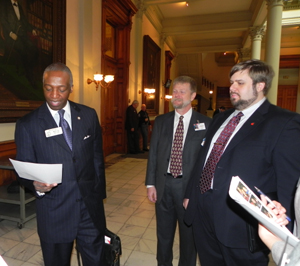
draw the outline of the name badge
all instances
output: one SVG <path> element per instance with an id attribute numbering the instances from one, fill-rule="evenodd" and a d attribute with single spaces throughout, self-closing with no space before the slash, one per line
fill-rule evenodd
<path id="1" fill-rule="evenodd" d="M 204 123 L 197 123 L 193 125 L 195 130 L 196 131 L 205 130 L 206 128 Z"/>
<path id="2" fill-rule="evenodd" d="M 58 128 L 54 128 L 46 130 L 45 129 L 45 134 L 47 138 L 50 137 L 63 134 L 62 128 L 60 127 L 56 127 Z"/>

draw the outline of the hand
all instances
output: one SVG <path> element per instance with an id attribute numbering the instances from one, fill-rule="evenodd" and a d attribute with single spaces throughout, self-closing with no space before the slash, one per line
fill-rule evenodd
<path id="1" fill-rule="evenodd" d="M 264 195 L 261 195 L 261 199 L 264 204 L 269 208 L 276 217 L 275 222 L 282 226 L 284 226 L 288 224 L 289 223 L 287 219 L 286 218 L 286 210 L 280 203 L 276 201 L 272 201 L 276 208 L 270 203 L 268 203 Z"/>
<path id="2" fill-rule="evenodd" d="M 153 202 L 154 204 L 157 200 L 157 195 L 156 188 L 154 187 L 151 187 L 147 188 L 147 194 L 149 201 Z"/>
<path id="3" fill-rule="evenodd" d="M 37 191 L 43 193 L 44 193 L 48 192 L 52 190 L 52 188 L 57 186 L 57 183 L 51 184 L 42 183 L 37 181 L 34 181 L 33 184 L 36 190 Z"/>
<path id="4" fill-rule="evenodd" d="M 131 128 L 131 131 L 134 132 L 135 131 L 134 128 Z"/>
<path id="5" fill-rule="evenodd" d="M 259 222 L 258 232 L 259 236 L 261 239 L 270 250 L 271 250 L 274 243 L 281 240 L 281 239 L 276 236 L 272 233 L 266 228 L 261 224 Z"/>
<path id="6" fill-rule="evenodd" d="M 19 38 L 18 37 L 15 33 L 11 32 L 10 32 L 9 36 L 15 41 Z"/>
<path id="7" fill-rule="evenodd" d="M 189 203 L 189 199 L 185 198 L 184 197 L 183 204 L 184 209 L 187 209 Z"/>

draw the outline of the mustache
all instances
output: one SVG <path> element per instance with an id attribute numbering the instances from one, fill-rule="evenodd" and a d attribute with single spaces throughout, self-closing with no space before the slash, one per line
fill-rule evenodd
<path id="1" fill-rule="evenodd" d="M 234 92 L 230 92 L 230 96 L 234 94 L 240 96 L 238 93 Z"/>

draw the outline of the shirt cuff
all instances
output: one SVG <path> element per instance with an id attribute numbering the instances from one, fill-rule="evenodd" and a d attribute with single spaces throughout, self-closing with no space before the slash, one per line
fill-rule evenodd
<path id="1" fill-rule="evenodd" d="M 44 196 L 46 194 L 43 192 L 36 191 L 37 195 L 40 196 Z"/>

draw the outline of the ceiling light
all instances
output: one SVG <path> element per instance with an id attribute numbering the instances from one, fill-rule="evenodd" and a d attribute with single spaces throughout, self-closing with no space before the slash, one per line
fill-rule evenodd
<path id="1" fill-rule="evenodd" d="M 187 0 L 185 5 L 188 7 L 189 6 L 189 2 L 188 4 Z"/>

